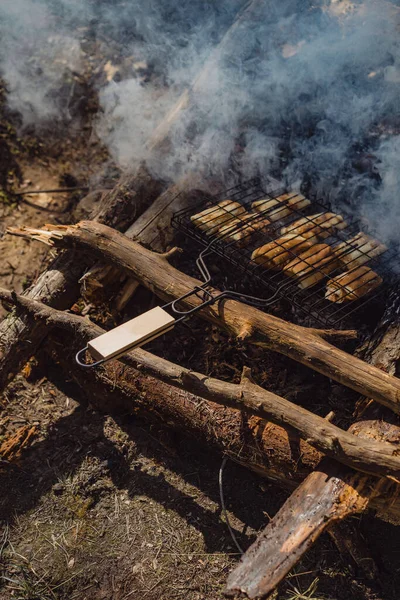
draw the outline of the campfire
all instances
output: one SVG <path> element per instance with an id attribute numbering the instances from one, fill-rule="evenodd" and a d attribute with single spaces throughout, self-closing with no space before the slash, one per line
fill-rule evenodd
<path id="1" fill-rule="evenodd" d="M 112 119 L 124 119 L 121 87 L 111 81 L 118 69 L 108 61 L 104 72 L 118 102 L 111 108 L 109 87 L 98 94 L 104 106 L 99 129 L 117 158 L 126 152 L 135 167 L 125 171 L 112 189 L 102 190 L 89 211 L 81 198 L 79 218 L 40 225 L 12 225 L 6 233 L 49 246 L 57 257 L 24 294 L 0 288 L 0 298 L 12 312 L 0 326 L 0 386 L 4 389 L 42 345 L 49 344 L 51 357 L 70 378 L 111 410 L 114 402 L 130 412 L 165 422 L 253 471 L 276 482 L 292 493 L 228 576 L 224 594 L 266 599 L 325 530 L 338 540 L 347 539 L 338 522 L 371 509 L 383 519 L 396 524 L 399 518 L 400 461 L 398 450 L 400 402 L 398 316 L 390 303 L 398 298 L 397 263 L 398 237 L 392 222 L 398 213 L 391 200 L 396 144 L 375 134 L 394 105 L 395 64 L 375 46 L 378 57 L 364 64 L 368 33 L 377 24 L 374 3 L 360 15 L 355 7 L 336 16 L 339 2 L 320 10 L 318 27 L 310 15 L 301 14 L 301 34 L 292 45 L 288 33 L 296 13 L 271 15 L 261 0 L 244 5 L 202 64 L 197 76 L 184 88 L 165 85 L 164 97 L 152 80 L 151 67 L 133 87 L 139 105 L 168 108 L 157 122 L 138 127 L 146 112 L 131 115 L 141 143 L 125 138 Z M 277 353 L 290 369 L 297 364 L 326 378 L 328 386 L 336 385 L 353 415 L 349 429 L 335 405 L 311 410 L 255 375 L 249 348 Z M 193 319 L 224 332 L 243 356 L 241 377 L 222 378 L 174 360 L 172 344 L 185 344 L 185 328 Z M 80 300 L 100 290 L 105 293 L 116 327 L 102 327 L 76 308 Z M 150 306 L 131 308 L 140 289 L 152 294 Z M 256 44 L 251 35 L 264 35 L 264 26 L 275 31 L 276 48 L 270 40 Z M 360 77 L 371 97 L 353 90 L 350 80 Z M 357 47 L 354 72 L 347 73 L 349 48 Z M 344 72 L 332 68 L 332 47 L 339 55 Z M 306 67 L 310 70 L 310 83 L 296 92 Z M 240 48 L 241 79 L 238 84 L 236 45 Z M 341 101 L 343 118 L 331 101 L 333 95 Z M 386 94 L 378 103 L 379 77 Z M 242 38 L 251 37 L 248 49 Z M 355 395 L 361 395 L 353 412 Z M 365 104 L 364 119 L 358 113 Z"/>

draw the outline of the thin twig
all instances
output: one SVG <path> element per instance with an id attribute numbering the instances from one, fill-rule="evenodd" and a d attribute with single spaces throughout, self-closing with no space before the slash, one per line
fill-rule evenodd
<path id="1" fill-rule="evenodd" d="M 219 490 L 221 505 L 224 516 L 229 532 L 234 543 L 240 554 L 243 555 L 244 551 L 241 547 L 239 543 L 231 526 L 224 499 L 223 484 L 223 472 L 227 462 L 228 457 L 224 456 L 219 472 Z"/>
<path id="2" fill-rule="evenodd" d="M 75 186 L 77 187 L 61 188 L 53 189 L 35 190 L 31 190 L 14 192 L 13 195 L 16 196 L 21 196 L 30 194 L 53 193 L 63 193 L 77 191 L 81 190 L 82 191 L 88 191 L 90 187 L 86 186 Z"/>

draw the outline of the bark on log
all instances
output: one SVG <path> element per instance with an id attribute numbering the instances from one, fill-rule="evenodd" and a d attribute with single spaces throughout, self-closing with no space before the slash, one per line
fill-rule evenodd
<path id="1" fill-rule="evenodd" d="M 270 348 L 291 358 L 366 396 L 374 399 L 396 412 L 400 412 L 400 380 L 333 346 L 320 335 L 325 333 L 292 324 L 234 300 L 227 300 L 198 311 L 200 316 L 224 328 L 231 334 L 252 343 Z M 169 265 L 163 256 L 146 249 L 110 228 L 88 221 L 84 221 L 74 226 L 48 227 L 42 230 L 31 230 L 24 228 L 12 232 L 64 248 L 69 246 L 80 245 L 85 251 L 94 253 L 126 270 L 162 299 L 169 300 L 179 298 L 190 292 L 202 282 L 188 276 Z M 201 306 L 202 300 L 198 296 L 192 295 L 180 302 L 180 306 L 186 309 Z"/>
<path id="2" fill-rule="evenodd" d="M 123 364 L 118 361 L 111 362 L 98 369 L 89 370 L 77 369 L 73 354 L 79 347 L 79 340 L 85 341 L 78 331 L 71 338 L 65 332 L 49 336 L 46 348 L 51 354 L 51 358 L 59 363 L 66 375 L 77 382 L 92 405 L 111 414 L 121 411 L 139 415 L 150 422 L 156 420 L 177 429 L 190 439 L 195 439 L 206 447 L 215 449 L 227 455 L 236 462 L 262 476 L 276 482 L 284 488 L 291 491 L 319 464 L 321 454 L 297 437 L 293 431 L 288 431 L 263 419 L 221 406 L 184 391 L 172 387 Z M 369 508 L 378 511 L 382 519 L 396 523 L 400 520 L 400 499 L 394 484 L 388 482 L 375 491 L 375 495 L 370 499 Z M 349 469 L 346 482 L 355 489 L 361 489 L 363 482 L 369 477 Z M 72 352 L 66 354 L 66 347 Z"/>
<path id="3" fill-rule="evenodd" d="M 244 368 L 240 385 L 221 381 L 193 371 L 151 354 L 138 348 L 121 358 L 124 364 L 170 385 L 200 397 L 228 407 L 246 411 L 260 418 L 282 426 L 287 430 L 293 430 L 305 441 L 321 452 L 357 470 L 379 476 L 400 477 L 400 459 L 393 455 L 393 449 L 390 445 L 372 441 L 365 445 L 356 437 L 340 429 L 326 420 L 255 384 L 251 380 L 250 369 Z M 104 333 L 103 329 L 78 316 L 64 313 L 24 297 L 0 288 L 0 299 L 15 303 L 40 318 L 46 320 L 47 327 L 62 326 L 70 331 L 79 330 L 84 333 L 87 341 Z"/>
<path id="4" fill-rule="evenodd" d="M 362 512 L 372 505 L 376 494 L 398 495 L 398 485 L 393 489 L 388 488 L 386 482 L 368 477 L 362 478 L 354 484 L 349 478 L 349 471 L 328 460 L 324 460 L 316 471 L 309 475 L 283 506 L 243 557 L 237 568 L 229 576 L 226 591 L 227 595 L 235 595 L 240 592 L 251 598 L 262 598 L 268 596 L 321 534 L 337 522 L 355 513 Z M 380 440 L 394 443 L 393 452 L 397 454 L 400 440 L 400 426 L 382 420 L 382 408 L 375 405 L 370 412 L 370 417 L 352 425 L 348 431 L 367 440 Z M 371 362 L 393 374 L 400 359 L 400 325 L 392 323 L 371 356 Z M 389 419 L 393 420 L 393 414 L 388 414 Z"/>
<path id="5" fill-rule="evenodd" d="M 128 226 L 159 194 L 162 188 L 161 184 L 152 177 L 143 165 L 136 175 L 125 175 L 113 190 L 103 196 L 102 200 L 95 210 L 92 218 L 99 222 L 107 224 L 112 227 L 119 228 Z M 49 267 L 25 293 L 29 297 L 40 300 L 56 308 L 62 309 L 69 308 L 79 296 L 79 288 L 78 281 L 86 269 L 93 263 L 92 259 L 76 255 L 75 251 L 69 251 L 58 256 Z M 46 335 L 46 330 L 41 323 L 37 323 L 26 317 L 11 313 L 0 324 L 0 393 L 32 355 Z"/>

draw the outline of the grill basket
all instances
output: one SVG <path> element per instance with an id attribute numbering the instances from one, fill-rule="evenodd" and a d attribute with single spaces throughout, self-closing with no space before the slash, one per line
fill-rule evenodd
<path id="1" fill-rule="evenodd" d="M 364 252 L 362 245 L 359 249 L 351 243 L 352 238 L 361 231 L 371 236 L 371 234 L 355 220 L 346 218 L 347 226 L 342 230 L 330 229 L 329 237 L 316 242 L 327 244 L 334 248 L 341 257 L 349 255 L 356 249 L 359 259 L 383 279 L 383 283 L 374 290 L 358 299 L 350 300 L 351 292 L 348 287 L 339 286 L 347 301 L 340 303 L 330 301 L 331 294 L 326 289 L 327 281 L 357 266 L 351 259 L 347 267 L 337 261 L 337 256 L 329 258 L 321 266 L 313 267 L 307 274 L 313 273 L 319 281 L 314 285 L 302 289 L 301 284 L 307 277 L 293 278 L 288 276 L 281 270 L 266 267 L 251 258 L 254 250 L 274 240 L 279 247 L 278 239 L 282 237 L 281 230 L 284 226 L 290 231 L 291 224 L 302 218 L 314 227 L 313 215 L 330 211 L 329 203 L 314 199 L 308 206 L 300 208 L 301 202 L 296 200 L 298 194 L 292 193 L 273 182 L 256 178 L 215 195 L 212 202 L 206 200 L 189 209 L 184 209 L 174 214 L 171 225 L 204 247 L 208 247 L 210 252 L 225 259 L 233 266 L 232 274 L 238 270 L 247 280 L 257 285 L 264 299 L 278 302 L 283 299 L 289 302 L 297 319 L 321 326 L 339 328 L 347 325 L 351 316 L 356 313 L 362 316 L 361 310 L 383 295 L 386 287 L 385 280 L 390 272 L 390 266 L 397 250 L 393 248 L 384 250 L 379 256 L 371 257 L 370 250 Z M 210 227 L 205 231 L 193 223 L 191 217 L 209 208 L 211 216 L 213 210 L 221 210 L 216 204 L 227 199 L 239 203 L 245 210 L 255 215 L 236 225 L 230 225 L 232 214 L 226 211 L 227 234 L 221 235 L 220 226 Z M 262 199 L 276 200 L 283 194 L 288 194 L 286 200 L 291 199 L 293 203 L 289 211 L 284 203 L 263 212 L 255 213 L 252 209 L 252 203 Z M 292 260 L 297 258 L 296 248 L 289 249 L 281 246 L 282 252 L 289 252 Z M 273 222 L 267 227 L 262 227 L 263 221 L 269 217 L 274 212 Z M 231 234 L 240 232 L 241 239 L 239 244 L 231 238 Z M 358 284 L 357 279 L 352 282 L 353 291 L 362 286 L 362 281 Z"/>

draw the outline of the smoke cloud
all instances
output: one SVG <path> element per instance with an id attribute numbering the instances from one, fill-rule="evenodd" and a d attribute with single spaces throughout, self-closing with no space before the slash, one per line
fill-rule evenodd
<path id="1" fill-rule="evenodd" d="M 362 1 L 352 4 L 348 1 L 266 0 L 253 2 L 251 13 L 236 26 L 221 55 L 212 55 L 212 50 L 221 39 L 244 2 L 237 0 L 228 3 L 193 0 L 137 0 L 92 2 L 88 0 L 5 0 L 0 7 L 0 68 L 9 86 L 9 104 L 23 114 L 25 123 L 36 123 L 66 115 L 66 108 L 57 93 L 68 71 L 79 71 L 88 57 L 85 47 L 89 39 L 108 55 L 111 64 L 146 65 L 119 71 L 119 76 L 97 83 L 102 110 L 96 129 L 120 165 L 132 166 L 144 157 L 146 141 L 186 88 L 190 90 L 196 75 L 208 57 L 213 56 L 213 67 L 189 95 L 190 102 L 171 131 L 169 151 L 161 160 L 149 160 L 150 168 L 171 181 L 190 171 L 202 169 L 208 174 L 223 174 L 227 183 L 270 172 L 292 185 L 299 185 L 371 219 L 385 240 L 398 240 L 400 164 L 400 123 L 399 119 L 400 51 L 397 31 L 400 9 L 392 2 Z"/>

